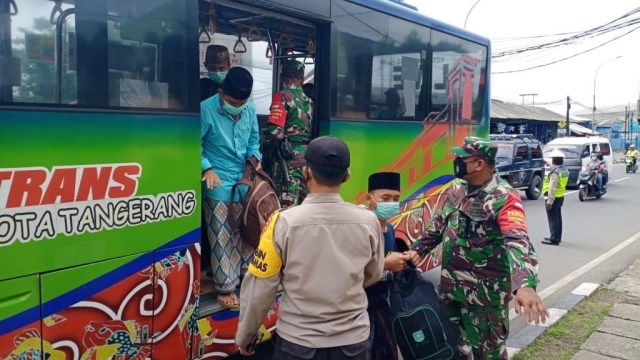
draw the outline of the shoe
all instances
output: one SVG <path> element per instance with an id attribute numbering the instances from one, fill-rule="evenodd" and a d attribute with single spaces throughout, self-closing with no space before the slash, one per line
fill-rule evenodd
<path id="1" fill-rule="evenodd" d="M 552 245 L 557 245 L 555 246 L 559 245 L 560 242 L 556 241 L 553 241 L 548 238 L 545 238 L 542 242 L 543 244 Z"/>

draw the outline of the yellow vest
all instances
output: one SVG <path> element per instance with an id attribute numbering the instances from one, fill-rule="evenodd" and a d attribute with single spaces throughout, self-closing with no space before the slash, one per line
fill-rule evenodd
<path id="1" fill-rule="evenodd" d="M 549 190 L 550 182 L 550 174 L 555 173 L 558 175 L 559 179 L 557 188 L 555 189 L 554 196 L 555 198 L 559 198 L 564 196 L 565 191 L 569 178 L 569 171 L 561 167 L 556 167 L 546 175 L 543 185 L 542 190 L 543 195 L 547 195 Z"/>

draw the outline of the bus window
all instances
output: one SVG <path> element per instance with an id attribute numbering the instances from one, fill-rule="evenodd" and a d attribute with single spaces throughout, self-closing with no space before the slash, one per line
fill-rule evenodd
<path id="1" fill-rule="evenodd" d="M 62 105 L 89 108 L 119 107 L 123 108 L 150 109 L 187 110 L 191 86 L 187 79 L 188 57 L 174 55 L 186 53 L 188 32 L 186 25 L 187 7 L 182 0 L 142 0 L 133 2 L 126 0 L 109 0 L 103 2 L 26 0 L 17 2 L 19 9 L 12 19 L 10 30 L 3 26 L 1 31 L 11 39 L 10 51 L 0 54 L 1 58 L 9 58 L 12 72 L 18 74 L 9 81 L 0 81 L 1 102 Z"/>
<path id="2" fill-rule="evenodd" d="M 187 57 L 176 54 L 187 54 L 187 29 L 184 24 L 187 8 L 182 0 L 144 0 L 140 1 L 116 0 L 107 0 L 107 31 L 108 45 L 107 49 L 108 63 L 109 105 L 123 107 L 169 109 L 184 110 L 188 104 L 187 96 L 189 92 L 187 78 L 188 74 Z"/>
<path id="3" fill-rule="evenodd" d="M 351 119 L 410 120 L 422 120 L 426 112 L 424 102 L 420 102 L 421 97 L 426 95 L 425 79 L 427 74 L 423 71 L 430 40 L 430 30 L 424 27 L 355 5 L 344 2 L 334 2 L 334 17 L 337 28 L 337 69 L 335 101 L 336 106 L 334 117 Z"/>
<path id="4" fill-rule="evenodd" d="M 74 41 L 75 16 L 69 10 L 74 6 L 67 3 L 60 3 L 57 8 L 54 2 L 41 0 L 24 0 L 15 3 L 17 8 L 10 21 L 0 24 L 0 49 L 0 62 L 3 73 L 0 77 L 0 102 L 7 103 L 33 103 L 48 104 L 55 103 L 55 92 L 59 91 L 60 103 L 73 104 L 77 98 L 75 59 L 73 55 L 73 47 L 70 43 Z M 55 50 L 56 24 L 50 21 L 54 8 L 56 15 L 65 14 L 62 23 L 61 36 L 64 43 L 61 61 L 60 86 L 56 88 L 56 75 L 55 71 L 56 57 Z M 3 41 L 10 41 L 9 45 Z"/>
<path id="5" fill-rule="evenodd" d="M 433 51 L 431 67 L 432 79 L 430 113 L 426 121 L 439 122 L 451 122 L 465 124 L 476 124 L 481 121 L 485 94 L 484 89 L 487 55 L 487 48 L 483 46 L 434 30 L 431 37 Z"/>

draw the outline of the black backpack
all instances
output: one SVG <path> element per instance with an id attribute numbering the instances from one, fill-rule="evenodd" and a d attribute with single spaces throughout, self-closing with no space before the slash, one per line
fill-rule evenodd
<path id="1" fill-rule="evenodd" d="M 433 285 L 421 277 L 411 264 L 410 268 L 397 275 L 392 286 L 390 298 L 392 332 L 404 360 L 443 360 L 456 359 L 458 355 L 458 330 L 449 320 L 447 316 L 442 313 L 439 299 Z"/>

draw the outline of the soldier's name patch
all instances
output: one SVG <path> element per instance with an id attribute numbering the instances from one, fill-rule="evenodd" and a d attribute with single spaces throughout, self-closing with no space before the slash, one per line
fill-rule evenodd
<path id="1" fill-rule="evenodd" d="M 504 232 L 512 230 L 520 230 L 527 231 L 527 228 L 525 214 L 523 208 L 522 201 L 518 194 L 510 193 L 507 198 L 497 218 L 501 231 Z"/>

